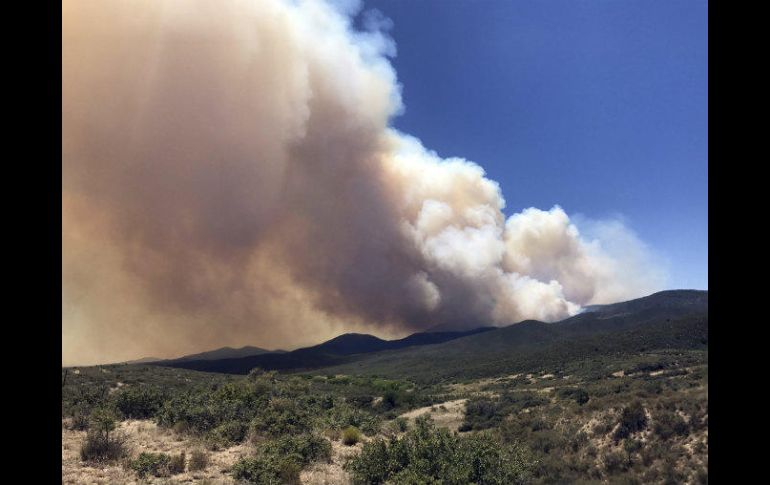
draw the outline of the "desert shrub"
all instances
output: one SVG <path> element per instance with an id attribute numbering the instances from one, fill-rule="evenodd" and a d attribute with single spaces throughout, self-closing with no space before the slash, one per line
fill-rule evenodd
<path id="1" fill-rule="evenodd" d="M 374 399 L 372 395 L 359 395 L 357 396 L 353 396 L 348 398 L 347 400 L 351 405 L 362 408 L 370 407 Z"/>
<path id="2" fill-rule="evenodd" d="M 355 483 L 365 483 L 377 485 L 385 482 L 389 477 L 391 473 L 391 454 L 385 441 L 378 438 L 364 444 L 362 451 L 359 455 L 346 464 L 346 469 L 352 473 Z"/>
<path id="3" fill-rule="evenodd" d="M 665 412 L 655 415 L 654 419 L 653 430 L 658 436 L 665 440 L 666 440 L 676 435 L 681 436 L 686 436 L 689 432 L 689 427 L 687 422 L 679 415 L 675 413 Z"/>
<path id="4" fill-rule="evenodd" d="M 617 442 L 621 439 L 626 438 L 632 434 L 644 430 L 647 426 L 647 419 L 644 408 L 638 400 L 628 406 L 623 408 L 618 425 L 613 437 Z"/>
<path id="5" fill-rule="evenodd" d="M 380 430 L 382 422 L 379 417 L 361 409 L 353 407 L 347 403 L 342 403 L 329 410 L 319 421 L 322 427 L 341 430 L 350 426 L 356 427 L 368 436 L 376 435 Z"/>
<path id="6" fill-rule="evenodd" d="M 70 423 L 70 429 L 79 431 L 83 431 L 88 429 L 90 420 L 90 412 L 86 408 L 82 406 L 78 406 L 72 410 L 72 415 Z"/>
<path id="7" fill-rule="evenodd" d="M 218 426 L 209 432 L 208 437 L 209 444 L 216 447 L 227 447 L 241 442 L 244 438 L 248 428 L 243 422 L 235 421 L 228 421 Z"/>
<path id="8" fill-rule="evenodd" d="M 197 449 L 192 451 L 189 462 L 189 471 L 199 471 L 203 470 L 207 467 L 209 463 L 209 459 L 208 454 L 203 450 Z"/>
<path id="9" fill-rule="evenodd" d="M 630 455 L 639 451 L 643 448 L 643 442 L 639 440 L 626 439 L 623 444 L 624 451 Z"/>
<path id="10" fill-rule="evenodd" d="M 551 430 L 547 430 L 534 433 L 528 441 L 529 446 L 533 449 L 545 454 L 549 454 L 552 450 L 564 447 L 566 441 L 561 434 Z"/>
<path id="11" fill-rule="evenodd" d="M 607 472 L 612 474 L 627 470 L 630 465 L 630 461 L 627 454 L 620 452 L 610 452 L 605 454 L 603 458 L 604 467 Z"/>
<path id="12" fill-rule="evenodd" d="M 394 420 L 394 422 L 397 428 L 400 432 L 404 432 L 407 431 L 408 427 L 408 420 L 402 417 L 399 417 Z"/>
<path id="13" fill-rule="evenodd" d="M 285 457 L 290 457 L 296 464 L 305 465 L 317 461 L 329 461 L 331 458 L 331 444 L 324 438 L 316 435 L 308 434 L 296 436 L 286 436 L 276 440 L 265 442 L 260 446 L 259 451 L 264 454 Z"/>
<path id="14" fill-rule="evenodd" d="M 169 471 L 172 475 L 182 473 L 185 471 L 186 459 L 186 455 L 183 450 L 179 455 L 172 455 L 168 467 Z"/>
<path id="15" fill-rule="evenodd" d="M 130 468 L 135 471 L 140 478 L 143 478 L 149 475 L 156 476 L 156 477 L 167 476 L 170 474 L 169 466 L 171 461 L 171 457 L 164 453 L 155 453 L 143 452 L 135 459 L 130 462 Z"/>
<path id="16" fill-rule="evenodd" d="M 89 431 L 81 447 L 80 453 L 82 461 L 113 461 L 121 458 L 127 454 L 126 441 L 123 436 L 115 433 L 110 434 L 116 427 L 116 417 L 113 411 L 108 408 L 97 408 L 91 414 L 89 421 Z"/>
<path id="17" fill-rule="evenodd" d="M 351 426 L 347 428 L 342 432 L 342 443 L 348 446 L 354 445 L 360 441 L 361 437 L 361 432 L 356 428 Z"/>
<path id="18" fill-rule="evenodd" d="M 492 484 L 509 484 L 520 483 L 528 472 L 529 465 L 522 449 L 516 446 L 502 446 L 488 434 L 481 433 L 466 437 L 461 437 L 443 428 L 436 428 L 429 419 L 417 418 L 414 427 L 399 439 L 393 438 L 387 442 L 380 437 L 365 444 L 361 453 L 346 464 L 346 468 L 351 474 L 355 483 L 378 484 L 386 482 L 399 483 L 432 483 L 459 484 L 477 483 Z"/>
<path id="19" fill-rule="evenodd" d="M 115 406 L 120 413 L 126 418 L 137 419 L 147 419 L 155 416 L 161 408 L 164 400 L 162 395 L 156 390 L 143 387 L 130 386 L 122 389 L 115 394 L 114 398 Z"/>
<path id="20" fill-rule="evenodd" d="M 301 434 L 309 431 L 311 427 L 311 419 L 307 412 L 297 406 L 295 402 L 289 399 L 281 398 L 275 398 L 270 400 L 269 404 L 262 414 L 254 418 L 251 423 L 252 430 L 258 434 L 275 437 L 277 436 Z"/>
<path id="21" fill-rule="evenodd" d="M 653 442 L 644 447 L 640 452 L 641 461 L 644 466 L 648 467 L 656 461 L 665 455 L 667 451 L 664 447 L 660 442 Z"/>
<path id="22" fill-rule="evenodd" d="M 615 421 L 611 415 L 605 415 L 598 419 L 597 423 L 592 427 L 592 431 L 594 435 L 605 435 L 613 429 L 615 425 Z"/>
<path id="23" fill-rule="evenodd" d="M 128 454 L 126 443 L 126 439 L 123 435 L 114 433 L 111 435 L 94 430 L 90 430 L 80 448 L 80 456 L 82 461 L 89 462 L 109 462 L 116 461 L 124 457 Z"/>
<path id="24" fill-rule="evenodd" d="M 327 440 L 314 435 L 302 435 L 298 436 L 285 436 L 280 439 L 263 443 L 258 447 L 254 457 L 242 459 L 234 465 L 232 471 L 234 478 L 252 483 L 265 484 L 300 484 L 299 475 L 303 466 L 315 461 L 323 460 L 328 461 L 331 457 L 331 446 Z"/>
<path id="25" fill-rule="evenodd" d="M 286 457 L 279 457 L 272 455 L 259 455 L 251 458 L 244 458 L 235 463 L 232 468 L 232 474 L 235 479 L 262 485 L 300 485 L 299 473 L 301 469 L 297 463 Z"/>
<path id="26" fill-rule="evenodd" d="M 581 388 L 563 388 L 558 391 L 558 395 L 563 398 L 568 399 L 573 399 L 577 404 L 581 405 L 586 404 L 589 400 L 589 394 L 585 389 Z"/>
<path id="27" fill-rule="evenodd" d="M 511 414 L 516 414 L 525 409 L 537 407 L 549 403 L 549 400 L 530 392 L 510 392 L 503 395 L 498 399 L 494 400 L 486 398 L 477 398 L 469 400 L 466 404 L 464 420 L 460 427 L 460 431 L 481 430 L 499 426 L 505 417 Z"/>
<path id="28" fill-rule="evenodd" d="M 181 426 L 193 433 L 202 434 L 216 427 L 220 423 L 216 415 L 212 412 L 212 408 L 207 405 L 207 395 L 201 394 L 190 393 L 175 396 L 163 404 L 156 417 L 159 425 L 170 428 Z"/>
<path id="29" fill-rule="evenodd" d="M 576 452 L 584 446 L 589 443 L 589 439 L 587 434 L 583 431 L 578 431 L 574 436 L 570 442 L 570 445 L 573 452 Z"/>
<path id="30" fill-rule="evenodd" d="M 393 389 L 388 389 L 383 395 L 382 399 L 379 404 L 380 408 L 384 410 L 389 410 L 397 407 L 399 404 L 402 396 L 397 390 Z"/>
<path id="31" fill-rule="evenodd" d="M 464 420 L 460 427 L 460 431 L 480 430 L 498 426 L 504 417 L 503 409 L 499 402 L 483 398 L 470 400 L 466 404 Z"/>

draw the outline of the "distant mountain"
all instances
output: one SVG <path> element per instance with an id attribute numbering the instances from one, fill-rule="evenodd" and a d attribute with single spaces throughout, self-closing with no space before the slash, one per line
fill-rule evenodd
<path id="1" fill-rule="evenodd" d="M 204 371 L 243 374 L 254 368 L 295 371 L 314 370 L 325 373 L 371 374 L 430 379 L 491 375 L 503 369 L 513 371 L 543 364 L 554 366 L 600 355 L 642 352 L 652 349 L 708 349 L 708 291 L 672 290 L 621 303 L 591 306 L 589 310 L 556 323 L 550 323 L 528 320 L 500 328 L 485 327 L 463 332 L 442 331 L 417 333 L 402 339 L 389 341 L 365 334 L 345 334 L 318 345 L 280 354 L 266 354 L 214 360 L 193 360 L 162 362 L 156 364 Z"/>
<path id="2" fill-rule="evenodd" d="M 319 370 L 319 372 L 333 374 L 365 374 L 428 380 L 498 375 L 504 372 L 512 373 L 539 367 L 557 368 L 566 364 L 609 355 L 634 355 L 644 352 L 662 350 L 708 350 L 708 291 L 676 290 L 657 293 L 646 297 L 617 304 L 597 306 L 592 311 L 582 313 L 556 323 L 547 323 L 529 320 L 481 334 L 468 336 L 438 345 L 417 349 L 412 348 L 375 353 L 358 360 Z"/>
<path id="3" fill-rule="evenodd" d="M 153 357 L 144 357 L 146 358 L 142 358 L 129 361 L 123 362 L 123 364 L 142 364 L 158 362 L 164 359 Z"/>
<path id="4" fill-rule="evenodd" d="M 494 330 L 494 327 L 481 327 L 471 330 L 452 332 L 426 332 L 416 333 L 398 340 L 384 340 L 368 334 L 347 333 L 315 346 L 282 353 L 266 353 L 238 358 L 234 357 L 217 359 L 195 359 L 189 358 L 160 362 L 157 364 L 205 371 L 243 374 L 255 367 L 273 370 L 303 370 L 339 364 L 351 360 L 354 356 L 389 350 L 395 350 L 403 348 L 436 344 L 467 336 Z"/>
<path id="5" fill-rule="evenodd" d="M 188 355 L 174 359 L 169 360 L 173 362 L 178 362 L 202 360 L 214 360 L 246 357 L 276 352 L 279 353 L 285 352 L 281 350 L 272 351 L 257 347 L 251 346 L 245 346 L 240 348 L 224 347 L 209 351 Z"/>

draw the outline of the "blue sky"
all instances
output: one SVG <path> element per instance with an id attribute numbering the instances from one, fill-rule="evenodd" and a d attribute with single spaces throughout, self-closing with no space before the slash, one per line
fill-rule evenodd
<path id="1" fill-rule="evenodd" d="M 549 1 L 365 0 L 365 10 L 375 8 L 393 21 L 391 32 L 399 51 L 392 61 L 403 89 L 405 112 L 393 121 L 395 128 L 420 138 L 426 146 L 442 156 L 460 156 L 480 164 L 502 187 L 508 215 L 530 206 L 547 209 L 558 203 L 570 215 L 580 214 L 593 219 L 620 217 L 664 261 L 670 273 L 669 288 L 708 288 L 707 162 L 707 86 L 707 2 L 695 0 Z"/>

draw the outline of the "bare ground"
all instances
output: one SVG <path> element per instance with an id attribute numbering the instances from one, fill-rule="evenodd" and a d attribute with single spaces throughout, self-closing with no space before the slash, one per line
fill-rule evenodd
<path id="1" fill-rule="evenodd" d="M 62 484 L 159 484 L 206 483 L 222 485 L 235 483 L 229 475 L 229 469 L 240 457 L 249 455 L 248 445 L 241 445 L 218 451 L 207 451 L 209 458 L 209 464 L 206 469 L 196 472 L 187 472 L 167 478 L 149 477 L 143 480 L 138 479 L 134 472 L 121 463 L 108 465 L 95 464 L 91 465 L 82 462 L 79 455 L 80 447 L 87 432 L 70 430 L 62 426 Z M 203 448 L 200 444 L 192 440 L 182 438 L 172 432 L 159 428 L 154 422 L 141 420 L 129 420 L 121 423 L 116 432 L 126 435 L 132 459 L 144 451 L 157 453 L 178 454 L 185 450 L 188 458 L 193 450 Z"/>
<path id="2" fill-rule="evenodd" d="M 416 409 L 399 416 L 411 421 L 425 414 L 429 414 L 437 426 L 447 428 L 453 431 L 457 431 L 459 427 L 462 423 L 464 418 L 465 404 L 468 399 L 457 399 L 459 400 L 450 401 L 434 405 Z"/>

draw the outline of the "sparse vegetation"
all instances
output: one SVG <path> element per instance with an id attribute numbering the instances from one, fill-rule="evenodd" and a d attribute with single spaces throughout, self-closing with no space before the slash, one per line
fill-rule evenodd
<path id="1" fill-rule="evenodd" d="M 354 445 L 361 440 L 361 435 L 358 429 L 352 426 L 346 428 L 342 433 L 342 443 L 348 446 Z"/>
<path id="2" fill-rule="evenodd" d="M 356 483 L 366 484 L 397 483 L 442 483 L 459 484 L 474 483 L 497 484 L 512 484 L 525 482 L 531 464 L 522 448 L 514 447 L 502 447 L 488 434 L 478 434 L 467 437 L 460 437 L 442 428 L 436 428 L 429 419 L 421 418 L 416 421 L 414 429 L 410 430 L 401 438 L 394 438 L 388 441 L 379 438 L 365 444 L 361 454 L 349 462 L 347 467 Z"/>
<path id="3" fill-rule="evenodd" d="M 190 471 L 199 471 L 203 470 L 207 467 L 209 463 L 209 459 L 208 454 L 203 450 L 197 449 L 192 451 L 190 458 L 188 467 Z"/>
<path id="4" fill-rule="evenodd" d="M 447 375 L 440 356 L 426 364 L 401 368 L 392 362 L 386 372 L 375 372 L 383 362 L 381 356 L 347 375 L 339 375 L 338 368 L 315 373 L 290 374 L 256 369 L 244 377 L 141 365 L 121 365 L 70 370 L 62 388 L 62 433 L 68 437 L 68 467 L 100 467 L 110 463 L 131 476 L 126 481 L 193 471 L 202 483 L 228 470 L 233 479 L 254 483 L 296 483 L 308 467 L 326 467 L 334 452 L 351 454 L 346 473 L 357 483 L 436 483 L 506 483 L 708 483 L 708 351 L 690 346 L 657 348 L 647 333 L 644 353 L 610 343 L 609 349 L 577 356 L 559 343 L 549 346 L 548 355 L 527 351 L 476 367 L 476 363 Z M 143 425 L 152 427 L 141 440 L 166 435 L 171 446 L 144 448 L 136 437 Z M 247 452 L 229 453 L 227 448 L 238 445 Z M 434 359 L 429 346 L 420 351 Z M 625 343 L 636 340 L 628 335 L 621 338 Z M 336 454 L 334 467 L 343 460 Z"/>
<path id="5" fill-rule="evenodd" d="M 130 468 L 135 471 L 141 479 L 150 475 L 158 477 L 167 476 L 171 474 L 170 466 L 171 462 L 171 457 L 164 453 L 153 453 L 143 452 L 135 459 L 130 462 Z"/>

